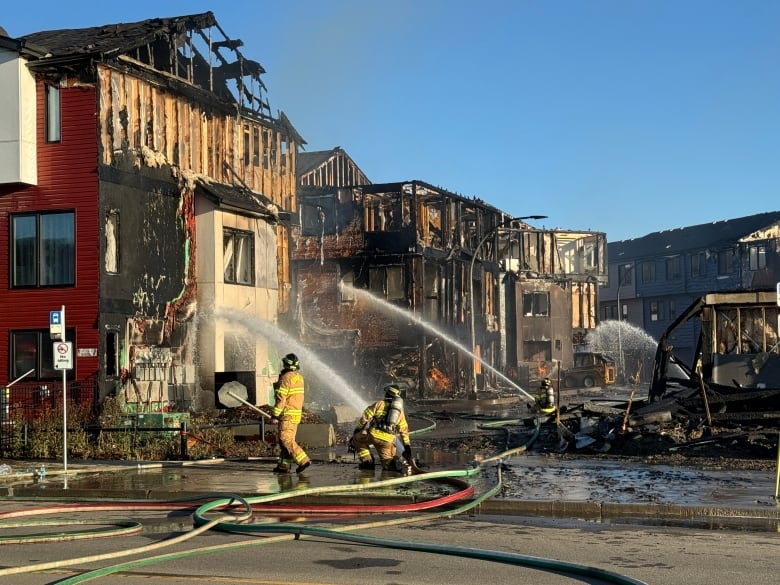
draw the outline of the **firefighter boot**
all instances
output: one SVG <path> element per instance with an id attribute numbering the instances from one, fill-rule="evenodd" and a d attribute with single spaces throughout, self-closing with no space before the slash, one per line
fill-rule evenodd
<path id="1" fill-rule="evenodd" d="M 358 469 L 365 470 L 374 470 L 375 468 L 375 464 L 373 460 L 361 460 L 358 465 Z"/>
<path id="2" fill-rule="evenodd" d="M 401 458 L 396 455 L 390 462 L 387 467 L 387 470 L 396 472 L 406 476 L 411 475 L 412 471 L 411 465 Z"/>

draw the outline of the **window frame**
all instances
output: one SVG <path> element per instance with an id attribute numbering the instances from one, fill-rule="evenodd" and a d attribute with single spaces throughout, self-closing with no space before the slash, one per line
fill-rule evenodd
<path id="1" fill-rule="evenodd" d="M 46 143 L 60 143 L 62 140 L 62 130 L 61 93 L 59 86 L 46 83 L 44 91 L 45 114 L 44 125 L 44 137 Z"/>
<path id="2" fill-rule="evenodd" d="M 767 265 L 766 260 L 766 246 L 762 244 L 760 245 L 752 245 L 748 247 L 749 263 L 749 269 L 752 271 L 756 271 L 765 269 Z"/>
<path id="3" fill-rule="evenodd" d="M 14 213 L 9 216 L 10 250 L 9 282 L 11 289 L 66 287 L 76 286 L 76 215 L 74 210 L 57 210 L 46 212 L 34 212 Z M 53 268 L 68 250 L 56 244 L 61 235 L 60 229 L 52 230 L 57 232 L 58 239 L 46 239 L 47 226 L 42 226 L 45 218 L 51 218 L 58 215 L 71 217 L 70 247 L 69 270 L 65 269 L 66 278 L 58 280 Z M 20 227 L 16 222 L 25 218 L 34 219 L 33 235 L 33 250 L 22 250 L 21 241 L 24 237 L 19 235 Z M 47 262 L 43 260 L 50 256 L 57 257 Z M 58 272 L 62 274 L 62 262 L 59 262 L 60 268 Z M 24 267 L 26 274 L 20 274 Z M 47 272 L 53 272 L 47 279 Z M 30 266 L 25 266 L 28 261 Z"/>
<path id="4" fill-rule="evenodd" d="M 718 275 L 720 276 L 729 275 L 734 273 L 734 266 L 735 252 L 733 248 L 725 248 L 718 251 Z"/>
<path id="5" fill-rule="evenodd" d="M 9 370 L 10 379 L 17 379 L 26 373 L 30 368 L 30 364 L 22 366 L 18 363 L 18 354 L 21 350 L 17 338 L 23 335 L 35 336 L 34 372 L 29 378 L 37 380 L 50 380 L 54 381 L 62 378 L 62 370 L 54 370 L 54 345 L 58 341 L 52 340 L 49 329 L 12 329 L 8 331 Z M 73 342 L 73 347 L 76 347 L 76 328 L 67 328 L 65 334 L 66 341 Z M 74 360 L 74 367 L 67 371 L 66 379 L 76 379 L 76 361 Z M 48 357 L 49 367 L 43 367 L 43 363 Z"/>
<path id="6" fill-rule="evenodd" d="M 524 317 L 551 317 L 550 296 L 549 291 L 523 291 L 522 296 L 522 311 Z"/>
<path id="7" fill-rule="evenodd" d="M 698 278 L 706 276 L 706 259 L 704 251 L 700 251 L 690 254 L 691 261 L 690 272 L 692 278 Z"/>
<path id="8" fill-rule="evenodd" d="M 642 283 L 646 284 L 655 282 L 656 278 L 656 264 L 654 260 L 652 261 L 643 262 L 641 266 L 642 276 Z"/>
<path id="9" fill-rule="evenodd" d="M 256 281 L 255 268 L 255 246 L 254 233 L 251 231 L 228 227 L 223 226 L 223 244 L 222 248 L 223 254 L 222 262 L 223 268 L 223 283 L 230 284 L 241 286 L 254 286 Z M 243 267 L 244 261 L 240 258 L 237 259 L 237 252 L 240 247 L 238 238 L 249 243 L 248 257 L 246 261 L 250 265 L 247 267 Z M 229 239 L 232 243 L 232 248 L 230 252 L 230 259 L 225 258 L 228 251 L 228 243 Z M 239 274 L 243 274 L 248 272 L 250 278 L 243 280 L 239 279 Z M 237 261 L 241 266 L 237 265 Z"/>
<path id="10" fill-rule="evenodd" d="M 667 281 L 674 281 L 682 279 L 682 265 L 681 256 L 677 255 L 677 256 L 668 257 L 665 261 L 666 267 L 666 277 Z"/>

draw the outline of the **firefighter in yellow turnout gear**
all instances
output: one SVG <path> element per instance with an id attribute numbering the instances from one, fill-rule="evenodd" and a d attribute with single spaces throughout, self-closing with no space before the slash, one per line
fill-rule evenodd
<path id="1" fill-rule="evenodd" d="M 555 390 L 549 378 L 546 378 L 541 381 L 540 387 L 536 396 L 536 408 L 542 413 L 547 414 L 551 414 L 556 411 Z"/>
<path id="2" fill-rule="evenodd" d="M 351 440 L 352 445 L 360 460 L 359 469 L 374 469 L 374 460 L 369 447 L 374 446 L 380 459 L 383 470 L 400 472 L 407 475 L 411 473 L 411 467 L 412 453 L 411 449 L 408 424 L 405 416 L 400 388 L 393 384 L 385 386 L 385 395 L 384 399 L 368 406 L 363 412 Z M 404 447 L 403 454 L 403 461 L 398 455 L 395 441 L 398 435 Z"/>
<path id="3" fill-rule="evenodd" d="M 273 407 L 271 424 L 279 424 L 279 441 L 281 445 L 281 452 L 278 464 L 273 471 L 277 473 L 288 473 L 291 469 L 293 462 L 297 464 L 296 473 L 302 473 L 311 463 L 309 457 L 296 441 L 297 426 L 301 423 L 304 399 L 304 379 L 299 370 L 300 364 L 296 354 L 289 353 L 282 360 L 283 367 L 278 380 L 274 385 L 275 395 L 275 403 Z"/>

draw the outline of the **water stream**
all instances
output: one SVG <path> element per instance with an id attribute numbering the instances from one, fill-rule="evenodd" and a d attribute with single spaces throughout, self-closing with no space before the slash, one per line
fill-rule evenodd
<path id="1" fill-rule="evenodd" d="M 348 285 L 342 284 L 341 286 L 348 289 L 351 294 L 373 304 L 381 309 L 403 317 L 412 321 L 418 325 L 441 338 L 445 342 L 455 347 L 475 360 L 481 363 L 484 367 L 492 372 L 528 398 L 531 402 L 536 399 L 528 393 L 515 382 L 493 367 L 487 362 L 475 354 L 468 348 L 432 324 L 415 314 L 376 296 L 365 290 L 352 287 Z"/>
<path id="2" fill-rule="evenodd" d="M 213 317 L 230 325 L 234 330 L 243 331 L 253 337 L 261 337 L 265 339 L 271 344 L 283 349 L 282 354 L 290 352 L 295 353 L 301 361 L 303 373 L 309 372 L 325 385 L 347 405 L 361 413 L 368 401 L 357 393 L 347 382 L 312 350 L 303 345 L 273 323 L 246 312 L 236 309 L 217 308 Z"/>

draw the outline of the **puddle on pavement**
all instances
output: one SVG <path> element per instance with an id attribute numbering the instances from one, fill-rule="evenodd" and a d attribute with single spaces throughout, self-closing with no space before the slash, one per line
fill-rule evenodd
<path id="1" fill-rule="evenodd" d="M 764 505 L 774 506 L 774 474 L 763 471 L 705 471 L 682 467 L 633 464 L 619 462 L 576 460 L 560 460 L 539 455 L 522 455 L 506 459 L 507 469 L 503 475 L 504 489 L 500 497 L 505 499 L 548 500 L 649 504 L 666 504 L 682 506 L 752 507 Z"/>

